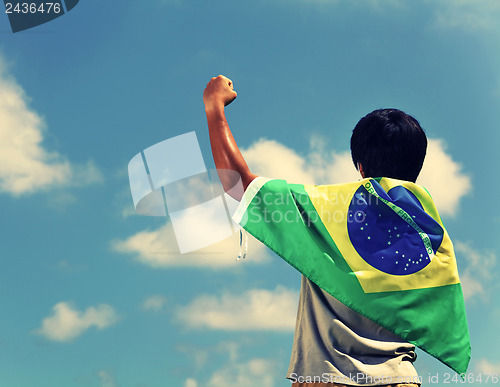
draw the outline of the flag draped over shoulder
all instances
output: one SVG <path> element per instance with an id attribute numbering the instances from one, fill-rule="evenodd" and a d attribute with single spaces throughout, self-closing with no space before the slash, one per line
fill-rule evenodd
<path id="1" fill-rule="evenodd" d="M 386 178 L 366 179 L 353 183 L 324 186 L 289 184 L 285 181 L 258 177 L 249 185 L 233 218 L 248 232 L 267 246 L 306 277 L 347 306 L 432 355 L 457 372 L 465 373 L 470 359 L 470 343 L 462 291 L 452 244 L 429 194 L 424 188 L 410 182 Z"/>

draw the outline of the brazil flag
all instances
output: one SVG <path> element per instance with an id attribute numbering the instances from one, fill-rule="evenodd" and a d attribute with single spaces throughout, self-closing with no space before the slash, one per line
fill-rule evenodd
<path id="1" fill-rule="evenodd" d="M 470 343 L 462 291 L 452 244 L 429 193 L 423 188 L 410 182 L 386 178 L 366 179 L 357 182 L 337 185 L 309 185 L 289 184 L 285 181 L 258 177 L 249 185 L 233 219 L 301 273 L 347 306 L 432 355 L 457 372 L 465 373 L 470 359 Z"/>

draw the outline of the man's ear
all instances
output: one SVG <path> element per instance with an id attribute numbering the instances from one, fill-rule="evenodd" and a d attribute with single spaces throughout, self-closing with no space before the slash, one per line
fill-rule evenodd
<path id="1" fill-rule="evenodd" d="M 365 178 L 365 176 L 362 165 L 358 163 L 358 169 L 360 173 L 362 178 Z"/>

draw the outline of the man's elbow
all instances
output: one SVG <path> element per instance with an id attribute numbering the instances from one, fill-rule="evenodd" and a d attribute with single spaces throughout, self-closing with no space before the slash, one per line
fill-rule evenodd
<path id="1" fill-rule="evenodd" d="M 258 175 L 253 174 L 249 171 L 241 174 L 233 170 L 218 170 L 219 178 L 226 193 L 236 200 L 240 201 L 244 193 L 248 186 Z"/>

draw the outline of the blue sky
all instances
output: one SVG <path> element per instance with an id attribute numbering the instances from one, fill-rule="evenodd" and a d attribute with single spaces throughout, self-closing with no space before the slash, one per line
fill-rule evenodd
<path id="1" fill-rule="evenodd" d="M 70 13 L 44 25 L 13 35 L 6 14 L 0 20 L 0 165 L 1 260 L 0 385 L 17 387 L 32 386 L 181 386 L 289 386 L 284 378 L 290 355 L 300 279 L 296 272 L 252 240 L 246 262 L 235 262 L 238 242 L 231 238 L 198 255 L 177 255 L 172 229 L 162 218 L 135 216 L 128 183 L 127 164 L 136 153 L 164 139 L 195 130 L 207 165 L 213 168 L 201 92 L 211 77 L 222 73 L 233 80 L 239 97 L 227 110 L 228 121 L 255 174 L 316 183 L 338 182 L 356 178 L 347 152 L 350 132 L 361 116 L 378 107 L 398 107 L 417 117 L 431 140 L 421 180 L 434 197 L 455 245 L 466 301 L 473 351 L 470 373 L 500 373 L 500 357 L 493 343 L 499 343 L 498 231 L 500 219 L 494 205 L 499 185 L 495 175 L 498 164 L 500 89 L 500 25 L 500 4 L 495 0 L 474 1 L 324 0 L 191 1 L 181 0 L 115 1 L 82 0 Z M 422 376 L 438 375 L 442 387 L 449 370 L 420 351 L 416 366 Z"/>

